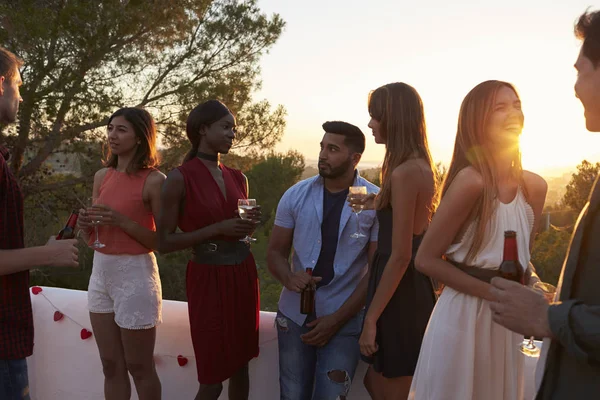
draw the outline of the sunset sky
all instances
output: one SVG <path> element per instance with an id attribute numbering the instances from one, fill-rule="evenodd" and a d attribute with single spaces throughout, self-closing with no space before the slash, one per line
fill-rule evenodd
<path id="1" fill-rule="evenodd" d="M 286 133 L 277 150 L 297 149 L 305 155 L 309 165 L 317 158 L 322 131 L 321 124 L 328 120 L 344 120 L 360 127 L 367 137 L 367 148 L 363 156 L 362 168 L 381 164 L 385 148 L 375 144 L 368 126 L 367 97 L 369 91 L 389 82 L 402 81 L 415 87 L 424 100 L 431 151 L 436 161 L 449 162 L 453 146 L 460 103 L 471 88 L 482 81 L 490 79 L 505 80 L 515 84 L 521 95 L 525 117 L 525 127 L 522 138 L 523 161 L 525 168 L 547 175 L 556 175 L 560 169 L 573 167 L 585 158 L 591 161 L 600 161 L 600 135 L 585 131 L 582 106 L 574 96 L 575 71 L 573 67 L 580 45 L 573 35 L 573 22 L 590 5 L 589 0 L 561 0 L 557 3 L 534 0 L 507 0 L 500 2 L 465 0 L 452 2 L 433 0 L 427 2 L 388 0 L 357 0 L 307 0 L 301 1 L 259 0 L 259 7 L 268 14 L 279 13 L 287 23 L 284 33 L 268 55 L 262 58 L 263 87 L 254 97 L 284 105 L 288 112 Z"/>

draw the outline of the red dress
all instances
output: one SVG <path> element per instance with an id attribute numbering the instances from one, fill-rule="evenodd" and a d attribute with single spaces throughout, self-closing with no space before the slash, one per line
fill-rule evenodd
<path id="1" fill-rule="evenodd" d="M 258 356 L 259 302 L 259 288 L 255 261 L 251 253 L 240 265 L 232 265 L 226 266 L 199 264 L 189 261 L 187 268 L 186 284 L 191 333 L 196 360 L 198 379 L 201 384 L 215 384 L 226 380 L 253 358 Z M 193 231 L 236 216 L 237 200 L 241 198 L 247 198 L 245 179 L 240 171 L 220 165 L 225 183 L 227 197 L 226 200 L 207 167 L 197 157 L 178 167 L 185 180 L 185 207 L 178 224 L 181 230 L 185 232 Z M 229 240 L 238 240 L 239 238 L 220 237 L 214 239 Z"/>

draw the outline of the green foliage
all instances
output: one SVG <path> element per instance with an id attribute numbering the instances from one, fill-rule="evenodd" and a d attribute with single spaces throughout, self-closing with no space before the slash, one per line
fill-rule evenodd
<path id="1" fill-rule="evenodd" d="M 49 157 L 58 152 L 65 154 L 84 154 L 88 160 L 100 160 L 102 131 L 109 115 L 120 106 L 146 106 L 156 119 L 171 167 L 177 164 L 178 150 L 188 146 L 183 134 L 187 115 L 195 105 L 210 98 L 217 98 L 225 102 L 237 115 L 239 128 L 237 145 L 246 152 L 267 153 L 281 138 L 285 124 L 285 111 L 281 106 L 272 111 L 267 100 L 252 102 L 252 94 L 260 85 L 259 59 L 275 44 L 285 25 L 279 15 L 267 16 L 260 11 L 256 0 L 150 0 L 146 1 L 98 0 L 21 0 L 0 3 L 0 44 L 24 59 L 22 97 L 18 126 L 5 129 L 5 140 L 12 149 L 11 166 L 23 181 L 28 196 L 44 190 L 48 171 L 45 167 Z M 65 182 L 75 184 L 91 177 L 96 169 L 82 170 L 83 180 L 64 177 Z"/>
<path id="2" fill-rule="evenodd" d="M 278 203 L 285 191 L 299 180 L 305 166 L 304 157 L 299 153 L 295 151 L 290 151 L 286 154 L 280 154 L 272 153 L 265 157 L 263 161 L 253 166 L 246 174 L 248 178 L 249 188 L 249 196 L 256 199 L 260 205 L 265 220 L 269 220 L 276 209 Z"/>
<path id="3" fill-rule="evenodd" d="M 566 192 L 563 198 L 563 202 L 564 206 L 568 207 L 575 211 L 577 214 L 581 211 L 588 200 L 593 184 L 600 170 L 600 163 L 593 164 L 585 160 L 583 160 L 581 164 L 577 166 L 577 172 L 573 174 L 571 180 L 567 186 Z"/>
<path id="4" fill-rule="evenodd" d="M 266 226 L 258 231 L 253 236 L 259 239 L 252 246 L 252 250 L 257 266 L 257 271 L 260 283 L 261 305 L 261 310 L 266 311 L 277 311 L 278 302 L 282 286 L 269 272 L 266 261 L 268 240 L 269 240 L 269 235 L 265 232 L 267 231 Z"/>
<path id="5" fill-rule="evenodd" d="M 533 247 L 531 261 L 535 267 L 538 274 L 541 280 L 555 285 L 557 284 L 562 268 L 570 240 L 571 234 L 565 230 L 559 230 L 551 228 L 547 231 L 540 233 L 537 237 Z"/>
<path id="6" fill-rule="evenodd" d="M 272 107 L 267 100 L 254 101 L 251 94 L 261 86 L 259 60 L 277 41 L 285 25 L 279 14 L 268 16 L 261 12 L 257 0 L 69 0 L 22 0 L 0 3 L 0 44 L 24 59 L 22 97 L 18 126 L 5 128 L 0 134 L 11 150 L 11 167 L 20 178 L 26 197 L 26 242 L 28 246 L 44 244 L 49 236 L 60 231 L 72 209 L 80 209 L 91 192 L 92 175 L 101 167 L 104 139 L 103 128 L 109 115 L 121 106 L 139 106 L 147 108 L 155 118 L 162 141 L 163 172 L 178 165 L 189 147 L 185 133 L 185 121 L 191 109 L 208 98 L 216 98 L 228 105 L 236 116 L 238 131 L 233 153 L 223 159 L 248 173 L 254 195 L 270 210 L 266 214 L 267 224 L 272 223 L 271 211 L 284 190 L 296 181 L 304 165 L 304 159 L 296 153 L 282 155 L 272 154 L 274 146 L 281 140 L 285 126 L 286 111 L 282 106 Z M 32 284 L 44 285 L 86 290 L 92 266 L 93 252 L 81 243 L 80 270 L 45 268 L 32 271 Z M 185 300 L 185 271 L 190 252 L 184 251 L 158 256 L 164 299 Z M 271 229 L 265 224 L 256 234 L 262 237 L 255 247 L 262 285 L 273 298 L 276 285 L 266 270 L 265 262 L 267 238 L 262 232 Z M 60 155 L 76 158 L 78 167 L 75 174 L 57 173 L 48 163 Z M 280 166 L 272 176 L 269 168 L 258 167 L 263 162 Z M 267 308 L 273 308 L 276 301 L 264 301 Z M 277 182 L 261 179 L 261 175 Z"/>

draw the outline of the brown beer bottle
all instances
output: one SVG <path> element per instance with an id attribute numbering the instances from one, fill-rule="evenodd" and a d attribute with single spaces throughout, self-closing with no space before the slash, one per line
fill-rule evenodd
<path id="1" fill-rule="evenodd" d="M 523 269 L 519 261 L 516 237 L 516 231 L 504 231 L 504 247 L 503 260 L 500 266 L 499 271 L 500 277 L 523 284 L 524 284 L 524 274 Z"/>
<path id="2" fill-rule="evenodd" d="M 303 289 L 301 293 L 300 312 L 303 314 L 310 314 L 314 312 L 315 306 L 315 300 L 316 286 L 312 278 L 307 286 Z M 312 268 L 307 268 L 306 272 L 312 277 Z"/>
<path id="3" fill-rule="evenodd" d="M 56 240 L 63 240 L 75 238 L 75 230 L 78 218 L 78 210 L 73 210 L 64 228 L 60 231 L 56 237 Z"/>

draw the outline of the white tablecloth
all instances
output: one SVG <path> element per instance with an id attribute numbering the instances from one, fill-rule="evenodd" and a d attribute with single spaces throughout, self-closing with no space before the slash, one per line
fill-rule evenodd
<path id="1" fill-rule="evenodd" d="M 87 308 L 87 292 L 44 287 L 41 293 L 32 296 L 35 330 L 35 341 L 34 354 L 28 358 L 30 385 L 32 400 L 103 400 L 103 380 L 102 369 L 94 337 L 82 341 L 80 334 L 82 327 L 91 330 Z M 187 306 L 185 302 L 163 301 L 163 322 L 157 330 L 156 356 L 157 370 L 161 380 L 164 399 L 193 399 L 198 389 L 195 364 L 189 329 Z M 279 396 L 277 339 L 274 324 L 275 313 L 261 312 L 260 331 L 260 356 L 250 363 L 251 400 L 277 400 Z M 357 371 L 350 393 L 350 399 L 369 399 L 362 382 L 367 365 L 361 362 Z M 535 358 L 526 357 L 526 400 L 533 399 Z M 180 367 L 177 361 L 178 354 L 188 357 L 187 365 Z M 56 323 L 53 318 L 57 308 L 66 316 Z M 227 399 L 227 384 L 219 399 Z M 138 399 L 134 389 L 132 399 Z"/>

